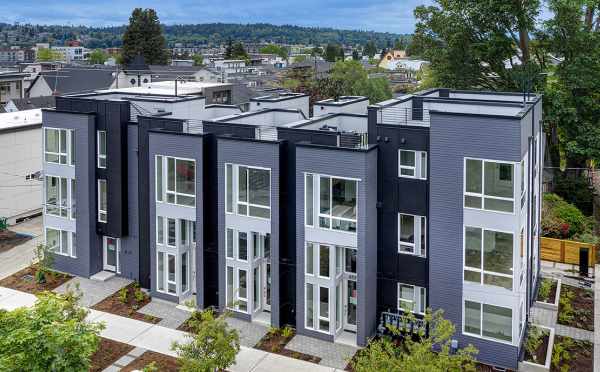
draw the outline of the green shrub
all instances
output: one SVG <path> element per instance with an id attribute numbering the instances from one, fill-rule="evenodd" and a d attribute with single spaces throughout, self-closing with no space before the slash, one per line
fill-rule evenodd
<path id="1" fill-rule="evenodd" d="M 553 348 L 553 352 L 551 360 L 552 365 L 556 368 L 563 372 L 569 372 L 569 366 L 568 362 L 570 361 L 571 357 L 569 350 L 573 345 L 573 341 L 569 338 L 562 338 L 561 341 L 556 341 Z"/>
<path id="2" fill-rule="evenodd" d="M 128 290 L 126 287 L 119 290 L 118 298 L 120 302 L 125 303 L 127 303 L 128 297 Z"/>
<path id="3" fill-rule="evenodd" d="M 542 300 L 546 302 L 547 302 L 550 297 L 553 284 L 553 280 L 547 278 L 543 278 L 541 281 L 540 286 L 538 292 L 538 297 Z"/>
<path id="4" fill-rule="evenodd" d="M 293 336 L 294 334 L 294 330 L 293 328 L 289 326 L 286 326 L 282 329 L 281 333 L 284 338 L 289 338 Z"/>
<path id="5" fill-rule="evenodd" d="M 134 296 L 137 302 L 142 302 L 145 300 L 146 296 L 144 292 L 139 288 L 136 288 L 134 292 Z"/>
<path id="6" fill-rule="evenodd" d="M 571 301 L 574 297 L 576 295 L 565 287 L 561 288 L 561 294 L 559 302 L 559 309 L 558 318 L 560 322 L 564 324 L 566 323 L 570 323 L 573 319 L 575 315 L 575 311 L 572 306 Z"/>
<path id="7" fill-rule="evenodd" d="M 591 238 L 586 234 L 592 234 L 594 223 L 592 217 L 587 217 L 574 205 L 567 202 L 558 195 L 550 193 L 546 193 L 543 197 L 542 216 L 541 226 L 542 228 L 542 235 L 548 237 L 564 239 L 572 239 L 576 237 L 586 236 L 587 240 Z"/>
<path id="8" fill-rule="evenodd" d="M 529 326 L 527 338 L 524 345 L 526 350 L 532 358 L 534 363 L 543 363 L 543 361 L 537 361 L 537 350 L 542 345 L 543 339 L 547 332 L 536 326 L 530 324 Z"/>

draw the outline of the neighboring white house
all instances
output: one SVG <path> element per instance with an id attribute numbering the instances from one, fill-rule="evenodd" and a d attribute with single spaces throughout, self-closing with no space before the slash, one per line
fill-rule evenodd
<path id="1" fill-rule="evenodd" d="M 0 217 L 8 217 L 8 224 L 13 224 L 25 218 L 41 213 L 42 209 L 42 183 L 41 178 L 42 162 L 42 113 L 40 109 L 0 114 L 0 187 Z"/>
<path id="2" fill-rule="evenodd" d="M 67 63 L 86 61 L 89 59 L 90 50 L 86 48 L 79 46 L 52 46 L 51 49 L 56 52 L 60 53 L 62 55 L 62 59 Z"/>

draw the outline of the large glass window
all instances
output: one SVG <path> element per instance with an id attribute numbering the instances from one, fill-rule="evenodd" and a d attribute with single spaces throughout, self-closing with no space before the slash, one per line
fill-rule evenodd
<path id="1" fill-rule="evenodd" d="M 417 216 L 405 214 L 398 214 L 398 239 L 399 237 L 398 246 L 398 253 L 409 254 L 425 257 L 426 255 L 426 218 L 423 216 Z"/>
<path id="2" fill-rule="evenodd" d="M 329 288 L 319 286 L 319 330 L 329 332 Z"/>
<path id="3" fill-rule="evenodd" d="M 398 173 L 399 177 L 425 179 L 427 179 L 427 152 L 422 151 L 404 150 L 399 150 L 398 161 L 399 167 L 399 171 Z"/>
<path id="4" fill-rule="evenodd" d="M 234 258 L 234 230 L 227 227 L 226 232 L 226 257 L 229 258 Z"/>
<path id="5" fill-rule="evenodd" d="M 106 168 L 107 164 L 107 135 L 106 131 L 97 131 L 97 168 Z"/>
<path id="6" fill-rule="evenodd" d="M 242 215 L 246 215 L 254 217 L 266 218 L 270 218 L 270 170 L 239 166 L 238 171 L 238 213 Z"/>
<path id="7" fill-rule="evenodd" d="M 226 180 L 226 201 L 225 199 L 226 207 L 226 212 L 231 213 L 233 213 L 233 168 L 232 164 L 226 164 L 225 170 L 226 170 L 225 178 Z"/>
<path id="8" fill-rule="evenodd" d="M 185 252 L 181 254 L 181 292 L 184 293 L 188 291 L 188 283 L 189 271 L 188 272 L 189 265 L 188 258 L 188 254 L 189 253 Z"/>
<path id="9" fill-rule="evenodd" d="M 107 181 L 103 179 L 99 179 L 98 182 L 98 221 L 103 223 L 107 223 Z"/>
<path id="10" fill-rule="evenodd" d="M 176 245 L 176 219 L 171 218 L 167 218 L 167 245 L 175 247 Z"/>
<path id="11" fill-rule="evenodd" d="M 350 232 L 356 232 L 357 212 L 356 214 L 357 200 L 357 181 L 345 179 L 324 176 L 320 176 L 319 187 L 319 227 Z"/>
<path id="12" fill-rule="evenodd" d="M 63 217 L 67 217 L 70 215 L 69 210 L 69 204 L 72 203 L 73 199 L 69 194 L 68 185 L 70 179 L 54 176 L 45 176 L 46 198 L 46 213 L 52 215 Z"/>
<path id="13" fill-rule="evenodd" d="M 75 242 L 75 234 L 68 231 L 50 228 L 46 228 L 46 244 L 50 250 L 57 254 L 61 255 L 66 256 L 76 257 L 74 246 Z"/>
<path id="14" fill-rule="evenodd" d="M 247 270 L 238 269 L 238 301 L 237 305 L 238 309 L 243 312 L 247 312 L 248 308 L 247 285 Z"/>
<path id="15" fill-rule="evenodd" d="M 164 243 L 164 218 L 161 216 L 157 216 L 157 223 L 156 227 L 157 235 L 157 244 L 163 245 Z"/>
<path id="16" fill-rule="evenodd" d="M 71 209 L 71 219 L 75 219 L 76 217 L 76 183 L 75 179 L 71 179 L 71 189 L 69 194 Z"/>
<path id="17" fill-rule="evenodd" d="M 67 164 L 73 165 L 75 157 L 74 158 L 73 136 L 74 132 L 71 130 L 65 129 L 45 128 L 44 133 L 44 137 L 45 162 L 68 165 Z"/>
<path id="18" fill-rule="evenodd" d="M 485 230 L 481 228 L 466 226 L 465 231 L 464 247 L 465 251 L 464 257 L 464 280 L 482 284 L 499 286 L 507 289 L 512 290 L 513 278 L 513 234 L 489 230 Z"/>
<path id="19" fill-rule="evenodd" d="M 165 253 L 163 252 L 158 251 L 157 254 L 157 290 L 161 292 L 165 292 Z"/>
<path id="20" fill-rule="evenodd" d="M 176 273 L 176 256 L 171 254 L 167 254 L 167 265 L 168 269 L 167 276 L 167 287 L 168 293 L 172 294 L 176 294 L 177 292 Z"/>
<path id="21" fill-rule="evenodd" d="M 227 266 L 226 269 L 226 283 L 227 289 L 226 287 L 227 300 L 226 305 L 229 309 L 234 307 L 234 271 L 233 267 Z"/>
<path id="22" fill-rule="evenodd" d="M 319 276 L 329 278 L 330 276 L 330 247 L 326 245 L 319 245 Z"/>
<path id="23" fill-rule="evenodd" d="M 512 309 L 488 304 L 482 304 L 472 301 L 464 301 L 464 332 L 487 338 L 510 342 L 512 342 Z"/>
<path id="24" fill-rule="evenodd" d="M 185 206 L 195 206 L 195 160 L 182 159 L 170 157 L 156 156 L 156 175 L 157 185 L 156 189 L 157 195 L 156 194 L 157 201 L 161 201 L 166 200 L 166 202 Z M 162 171 L 166 169 L 166 173 Z"/>
<path id="25" fill-rule="evenodd" d="M 310 275 L 314 275 L 314 244 L 312 243 L 307 243 L 306 248 L 305 259 L 306 263 L 305 266 L 305 270 L 306 274 Z"/>
<path id="26" fill-rule="evenodd" d="M 306 283 L 306 328 L 314 329 L 314 285 L 310 283 Z"/>
<path id="27" fill-rule="evenodd" d="M 424 314 L 426 309 L 426 288 L 417 286 L 399 283 L 398 286 L 398 309 L 403 311 Z"/>
<path id="28" fill-rule="evenodd" d="M 464 203 L 465 207 L 504 212 L 513 212 L 514 202 L 514 164 L 508 163 L 470 159 L 466 159 L 465 164 L 465 196 Z"/>
<path id="29" fill-rule="evenodd" d="M 245 232 L 238 232 L 238 259 L 240 260 L 247 261 L 248 257 L 247 255 L 248 249 L 248 242 L 247 233 Z"/>

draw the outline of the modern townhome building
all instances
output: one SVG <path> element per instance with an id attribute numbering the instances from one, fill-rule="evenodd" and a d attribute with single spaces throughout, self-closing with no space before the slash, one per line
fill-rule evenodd
<path id="1" fill-rule="evenodd" d="M 345 97 L 315 103 L 313 117 L 308 117 L 308 96 L 291 94 L 254 98 L 248 113 L 227 105 L 206 105 L 203 97 L 132 94 L 119 91 L 57 97 L 55 110 L 44 110 L 46 242 L 57 251 L 56 269 L 87 277 L 106 277 L 108 272 L 137 280 L 156 297 L 179 303 L 193 297 L 200 309 L 213 306 L 230 309 L 236 317 L 278 327 L 290 324 L 301 334 L 335 342 L 365 345 L 369 338 L 410 311 L 420 320 L 427 308 L 440 309 L 456 326 L 456 347 L 474 344 L 479 350 L 478 360 L 495 367 L 516 369 L 537 280 L 542 140 L 541 96 L 434 89 L 369 106 L 364 97 Z"/>

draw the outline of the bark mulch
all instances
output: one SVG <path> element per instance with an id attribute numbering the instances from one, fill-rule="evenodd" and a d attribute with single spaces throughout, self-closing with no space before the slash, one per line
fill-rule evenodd
<path id="1" fill-rule="evenodd" d="M 138 283 L 131 283 L 92 307 L 92 309 L 101 311 L 142 321 L 153 324 L 160 322 L 160 318 L 140 313 L 137 311 L 151 301 L 151 297 L 140 289 Z"/>
<path id="2" fill-rule="evenodd" d="M 255 346 L 255 348 L 261 350 L 293 358 L 318 364 L 322 360 L 319 357 L 295 351 L 284 348 L 290 340 L 295 336 L 295 331 L 286 337 L 282 334 L 282 330 L 278 329 L 277 330 L 273 329 L 268 332 Z"/>
<path id="3" fill-rule="evenodd" d="M 7 251 L 14 247 L 24 243 L 25 242 L 32 239 L 32 237 L 23 234 L 19 234 L 7 229 L 0 231 L 0 253 Z"/>
<path id="4" fill-rule="evenodd" d="M 143 354 L 121 370 L 121 372 L 131 372 L 135 370 L 143 370 L 143 368 L 153 362 L 160 372 L 177 372 L 180 368 L 180 364 L 177 358 L 163 354 L 155 352 L 149 351 L 143 352 Z"/>
<path id="5" fill-rule="evenodd" d="M 130 345 L 101 337 L 101 341 L 97 351 L 92 355 L 91 360 L 90 372 L 100 372 L 110 366 L 123 356 L 128 354 L 134 347 Z"/>
<path id="6" fill-rule="evenodd" d="M 30 266 L 12 275 L 0 280 L 0 286 L 9 288 L 33 294 L 37 294 L 44 291 L 49 291 L 53 290 L 71 279 L 73 277 L 65 273 L 51 272 L 46 275 L 46 281 L 43 283 L 36 283 L 35 276 L 36 270 L 34 266 Z"/>

